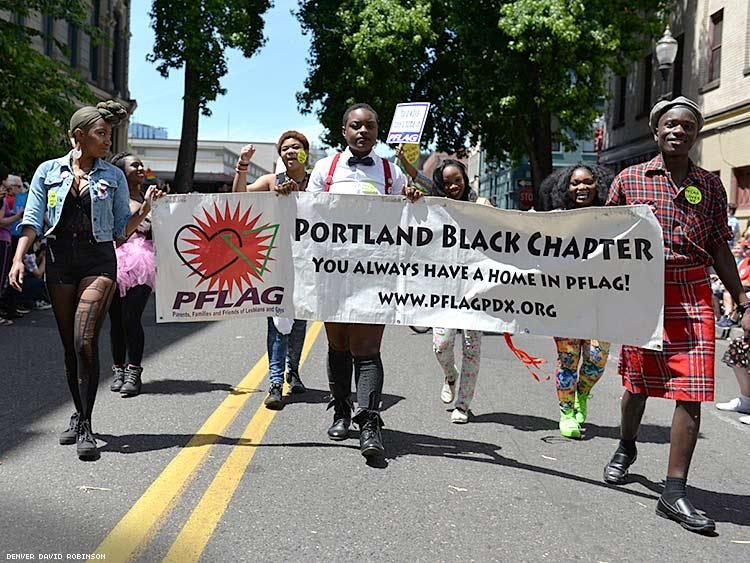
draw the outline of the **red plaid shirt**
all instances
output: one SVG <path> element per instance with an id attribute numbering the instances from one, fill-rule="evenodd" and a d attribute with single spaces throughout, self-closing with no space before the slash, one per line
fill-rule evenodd
<path id="1" fill-rule="evenodd" d="M 727 195 L 719 177 L 697 166 L 691 160 L 686 180 L 678 187 L 674 184 L 661 156 L 657 156 L 648 162 L 628 167 L 618 174 L 614 180 L 605 205 L 647 204 L 651 207 L 663 230 L 665 260 L 668 265 L 678 266 L 693 265 L 713 265 L 713 260 L 710 250 L 732 239 L 733 234 L 727 222 Z M 685 196 L 685 190 L 693 185 L 701 194 L 700 201 L 691 204 Z"/>

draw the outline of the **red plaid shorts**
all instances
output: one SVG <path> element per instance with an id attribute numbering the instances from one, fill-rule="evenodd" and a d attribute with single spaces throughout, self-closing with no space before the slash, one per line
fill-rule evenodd
<path id="1" fill-rule="evenodd" d="M 622 347 L 618 370 L 622 377 L 624 387 L 633 393 L 676 400 L 691 401 L 714 401 L 715 324 L 712 303 L 712 296 L 707 269 L 703 266 L 673 267 L 667 265 L 665 273 L 664 322 L 664 347 L 661 352 L 628 346 Z"/>

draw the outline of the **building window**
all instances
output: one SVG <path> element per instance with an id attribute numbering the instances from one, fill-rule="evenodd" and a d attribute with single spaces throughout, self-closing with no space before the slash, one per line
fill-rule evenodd
<path id="1" fill-rule="evenodd" d="M 556 131 L 552 133 L 551 140 L 551 152 L 561 152 L 561 138 L 560 133 Z"/>
<path id="2" fill-rule="evenodd" d="M 615 126 L 623 125 L 625 121 L 626 110 L 627 76 L 619 76 L 617 79 L 617 90 L 615 110 Z"/>
<path id="3" fill-rule="evenodd" d="M 650 54 L 644 58 L 642 64 L 643 77 L 641 105 L 641 113 L 646 114 L 650 111 L 652 102 L 653 65 L 653 56 Z"/>
<path id="4" fill-rule="evenodd" d="M 710 19 L 709 40 L 710 41 L 708 59 L 709 59 L 708 74 L 708 82 L 719 80 L 721 67 L 721 49 L 723 21 L 723 9 L 712 15 Z"/>
<path id="5" fill-rule="evenodd" d="M 79 37 L 79 30 L 77 26 L 73 24 L 69 24 L 68 42 L 68 46 L 70 57 L 70 66 L 76 69 L 78 65 Z"/>
<path id="6" fill-rule="evenodd" d="M 121 18 L 119 13 L 115 13 L 114 18 L 113 44 L 112 57 L 112 81 L 115 92 L 120 93 L 122 84 L 121 76 L 122 68 L 122 43 L 123 39 L 121 23 Z"/>
<path id="7" fill-rule="evenodd" d="M 674 98 L 682 95 L 683 81 L 684 42 L 684 34 L 680 34 L 675 38 L 678 45 L 678 49 L 673 68 L 673 76 L 672 97 Z"/>
<path id="8" fill-rule="evenodd" d="M 750 210 L 750 165 L 733 169 L 732 186 L 734 198 L 733 198 L 737 205 L 738 209 L 743 210 Z"/>
<path id="9" fill-rule="evenodd" d="M 44 54 L 49 57 L 53 56 L 54 46 L 54 18 L 49 15 L 45 15 L 43 19 L 44 47 Z"/>
<path id="10" fill-rule="evenodd" d="M 100 45 L 94 42 L 93 38 L 90 38 L 90 51 L 89 62 L 91 78 L 92 82 L 98 82 L 99 76 L 99 61 Z M 91 25 L 98 28 L 100 20 L 100 0 L 93 0 L 93 9 Z"/>

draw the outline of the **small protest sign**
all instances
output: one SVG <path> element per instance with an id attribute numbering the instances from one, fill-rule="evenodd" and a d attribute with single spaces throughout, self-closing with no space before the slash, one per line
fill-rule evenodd
<path id="1" fill-rule="evenodd" d="M 396 108 L 386 142 L 389 144 L 410 143 L 417 144 L 420 142 L 426 120 L 431 103 L 427 102 L 411 102 L 405 103 L 397 104 Z"/>

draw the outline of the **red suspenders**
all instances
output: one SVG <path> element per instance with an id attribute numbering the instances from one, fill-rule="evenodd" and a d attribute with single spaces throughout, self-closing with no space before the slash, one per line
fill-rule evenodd
<path id="1" fill-rule="evenodd" d="M 383 163 L 384 180 L 385 194 L 389 195 L 391 194 L 393 181 L 389 162 L 385 159 L 381 159 Z M 333 178 L 334 172 L 341 157 L 342 153 L 338 151 L 335 155 L 333 159 L 326 178 L 324 191 L 329 193 Z"/>
<path id="2" fill-rule="evenodd" d="M 333 180 L 333 176 L 338 163 L 342 154 L 341 152 L 337 152 L 333 159 L 325 182 L 325 186 L 324 191 L 329 192 Z"/>

